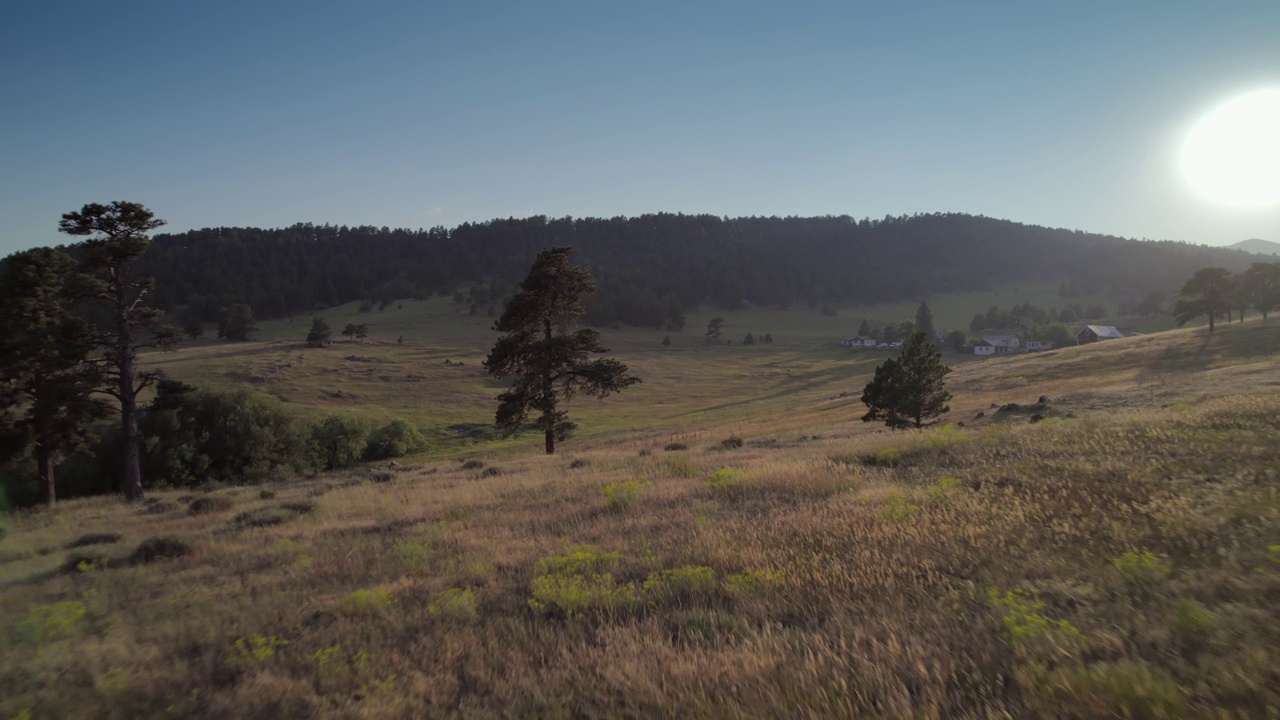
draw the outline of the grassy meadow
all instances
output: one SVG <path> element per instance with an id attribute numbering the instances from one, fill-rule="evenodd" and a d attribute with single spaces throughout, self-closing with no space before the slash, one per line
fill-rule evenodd
<path id="1" fill-rule="evenodd" d="M 807 717 L 1023 718 L 1278 717 L 1280 708 L 1280 320 L 1181 330 L 1012 358 L 954 359 L 952 412 L 935 428 L 898 432 L 862 423 L 857 394 L 884 353 L 852 353 L 833 346 L 857 321 L 805 311 L 753 311 L 726 317 L 731 346 L 704 347 L 699 315 L 663 349 L 660 332 L 606 332 L 606 341 L 646 382 L 614 398 L 570 405 L 583 431 L 549 458 L 531 435 L 502 442 L 483 437 L 498 389 L 482 372 L 490 318 L 459 315 L 435 300 L 363 316 L 350 307 L 325 314 L 335 331 L 362 316 L 377 324 L 371 340 L 312 351 L 300 347 L 310 319 L 264 323 L 264 341 L 233 345 L 206 343 L 154 359 L 175 377 L 226 386 L 253 385 L 302 413 L 353 412 L 374 418 L 407 417 L 432 432 L 436 448 L 401 464 L 252 487 L 153 492 L 141 508 L 112 498 L 85 499 L 0 519 L 0 718 Z M 743 347 L 736 342 L 747 331 L 773 334 L 776 345 Z"/>

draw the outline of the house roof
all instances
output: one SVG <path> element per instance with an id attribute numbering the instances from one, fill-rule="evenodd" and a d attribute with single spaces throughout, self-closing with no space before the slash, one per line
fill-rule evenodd
<path id="1" fill-rule="evenodd" d="M 998 335 L 996 336 L 983 336 L 982 339 L 992 345 L 999 346 L 1012 346 L 1017 340 L 1016 336 L 1002 335 Z"/>
<path id="2" fill-rule="evenodd" d="M 1083 333 L 1086 329 L 1092 331 L 1098 338 L 1124 338 L 1126 335 L 1113 326 L 1087 325 L 1079 332 Z"/>

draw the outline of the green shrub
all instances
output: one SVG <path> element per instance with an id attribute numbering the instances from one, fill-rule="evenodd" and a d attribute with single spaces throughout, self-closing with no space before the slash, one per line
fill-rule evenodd
<path id="1" fill-rule="evenodd" d="M 716 471 L 710 478 L 708 483 L 708 487 L 713 490 L 728 490 L 738 487 L 743 481 L 743 476 L 738 472 L 729 468 L 725 468 Z"/>
<path id="2" fill-rule="evenodd" d="M 544 558 L 535 564 L 529 604 L 535 611 L 546 613 L 560 612 L 571 617 L 578 617 L 588 612 L 601 612 L 610 614 L 634 608 L 639 604 L 640 596 L 634 584 L 616 582 L 612 573 L 622 557 L 618 552 L 600 553 L 590 546 L 578 546 L 565 555 Z"/>
<path id="3" fill-rule="evenodd" d="M 902 449 L 894 448 L 885 448 L 867 457 L 865 463 L 874 467 L 896 467 L 901 464 L 903 453 Z"/>
<path id="4" fill-rule="evenodd" d="M 348 415 L 331 415 L 311 428 L 311 440 L 320 467 L 326 470 L 333 470 L 349 467 L 361 458 L 366 449 L 372 427 L 369 421 L 359 417 Z"/>
<path id="5" fill-rule="evenodd" d="M 773 571 L 761 569 L 752 569 L 739 573 L 731 574 L 724 579 L 724 590 L 735 596 L 745 598 L 757 596 L 767 591 L 780 587 L 784 579 L 784 574 L 779 571 Z"/>
<path id="6" fill-rule="evenodd" d="M 135 549 L 128 558 L 129 564 L 144 564 L 153 562 L 158 560 L 182 557 L 189 554 L 192 550 L 190 544 L 179 538 L 171 536 L 157 536 L 143 540 Z"/>
<path id="7" fill-rule="evenodd" d="M 356 590 L 339 600 L 339 610 L 347 615 L 355 615 L 373 611 L 381 611 L 388 607 L 394 602 L 387 590 L 382 588 Z"/>
<path id="8" fill-rule="evenodd" d="M 910 502 L 906 496 L 896 492 L 891 492 L 886 495 L 883 502 L 882 517 L 889 522 L 902 523 L 920 510 L 919 506 Z"/>
<path id="9" fill-rule="evenodd" d="M 278 648 L 288 644 L 288 642 L 273 636 L 264 636 L 259 633 L 245 638 L 240 638 L 233 643 L 229 653 L 228 664 L 234 667 L 249 667 L 267 662 L 274 656 Z"/>
<path id="10" fill-rule="evenodd" d="M 729 450 L 736 449 L 743 447 L 744 443 L 743 438 L 736 436 L 732 436 L 721 441 L 720 446 L 723 449 Z"/>
<path id="11" fill-rule="evenodd" d="M 201 390 L 177 382 L 161 382 L 156 401 L 139 417 L 139 430 L 143 437 L 142 476 L 173 485 L 193 485 L 205 482 L 245 483 L 308 469 L 315 465 L 309 429 L 286 410 L 279 400 L 248 390 L 228 392 Z"/>
<path id="12" fill-rule="evenodd" d="M 376 430 L 369 436 L 364 458 L 371 460 L 378 460 L 392 458 L 425 451 L 427 447 L 426 439 L 417 428 L 404 420 L 397 419 Z"/>
<path id="13" fill-rule="evenodd" d="M 964 483 L 960 478 L 945 476 L 937 479 L 933 485 L 929 488 L 929 495 L 935 499 L 940 499 L 951 495 L 963 487 Z"/>
<path id="14" fill-rule="evenodd" d="M 688 565 L 678 568 L 654 572 L 650 574 L 643 585 L 644 596 L 650 604 L 655 604 L 676 601 L 698 601 L 709 597 L 716 591 L 716 579 L 714 570 L 710 567 Z"/>
<path id="15" fill-rule="evenodd" d="M 646 482 L 634 481 L 624 481 L 604 486 L 601 491 L 606 499 L 607 506 L 613 511 L 621 511 L 636 506 L 641 492 L 650 484 Z"/>
<path id="16" fill-rule="evenodd" d="M 199 515 L 230 510 L 233 505 L 232 500 L 228 497 L 217 495 L 197 498 L 190 503 L 188 507 L 189 514 L 194 515 Z"/>
<path id="17" fill-rule="evenodd" d="M 456 588 L 451 588 L 435 594 L 427 608 L 428 615 L 439 619 L 470 622 L 478 619 L 478 602 L 474 594 L 470 589 Z"/>
<path id="18" fill-rule="evenodd" d="M 1145 551 L 1141 553 L 1125 553 L 1114 559 L 1113 565 L 1124 591 L 1133 597 L 1146 598 L 1152 596 L 1170 573 L 1170 565 L 1151 553 Z"/>
<path id="19" fill-rule="evenodd" d="M 1183 600 L 1175 607 L 1172 622 L 1173 631 L 1182 638 L 1190 640 L 1199 640 L 1207 637 L 1215 631 L 1220 623 L 1220 616 L 1194 600 Z"/>
<path id="20" fill-rule="evenodd" d="M 75 633 L 88 613 L 86 607 L 80 601 L 64 601 L 55 603 L 33 606 L 18 623 L 17 628 L 20 635 L 32 641 L 39 643 L 70 636 Z"/>
<path id="21" fill-rule="evenodd" d="M 1025 653 L 1051 652 L 1057 654 L 1071 653 L 1079 649 L 1083 642 L 1083 635 L 1066 620 L 1052 620 L 1040 612 L 1045 604 L 1024 591 L 1008 591 L 1003 595 L 992 589 L 989 594 L 989 598 L 1005 626 L 1012 646 Z"/>

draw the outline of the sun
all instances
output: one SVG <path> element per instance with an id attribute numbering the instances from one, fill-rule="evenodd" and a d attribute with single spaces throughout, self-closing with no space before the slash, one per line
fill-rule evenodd
<path id="1" fill-rule="evenodd" d="M 1265 89 L 1238 96 L 1221 104 L 1197 121 L 1188 134 L 1183 145 L 1181 159 L 1182 170 L 1190 183 L 1207 198 L 1226 204 L 1242 207 L 1262 207 L 1280 204 L 1280 89 Z"/>

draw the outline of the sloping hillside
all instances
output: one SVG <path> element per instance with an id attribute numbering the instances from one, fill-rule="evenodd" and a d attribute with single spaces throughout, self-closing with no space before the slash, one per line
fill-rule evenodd
<path id="1" fill-rule="evenodd" d="M 601 439 L 567 457 L 523 454 L 417 463 L 256 488 L 154 493 L 142 509 L 100 498 L 6 519 L 0 545 L 0 717 L 243 717 L 569 716 L 1172 717 L 1262 716 L 1280 704 L 1280 506 L 1276 501 L 1280 448 L 1280 324 L 1252 321 L 1207 332 L 1195 329 L 959 366 L 950 378 L 956 396 L 947 425 L 916 432 L 891 432 L 857 422 L 861 407 L 853 398 L 797 396 L 790 406 L 682 438 L 656 431 Z"/>

